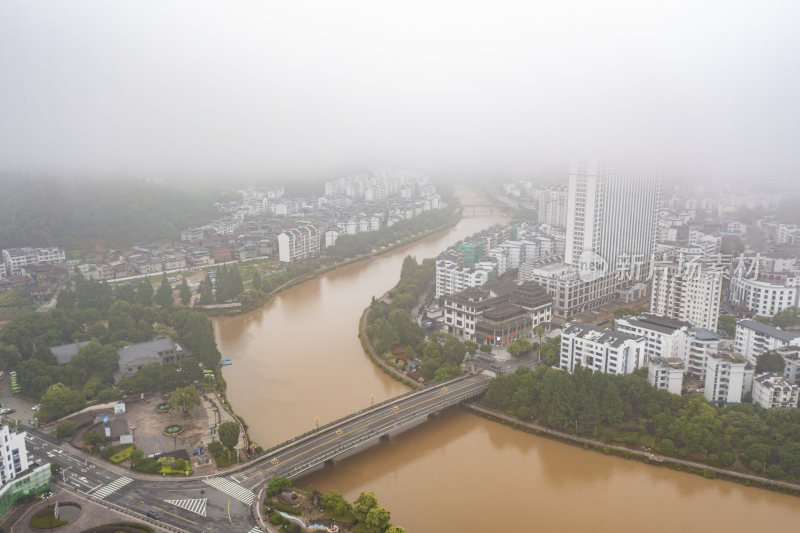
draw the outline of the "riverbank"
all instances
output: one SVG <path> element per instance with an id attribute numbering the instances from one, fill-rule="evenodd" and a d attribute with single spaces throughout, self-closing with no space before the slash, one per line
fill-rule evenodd
<path id="1" fill-rule="evenodd" d="M 197 308 L 210 317 L 229 317 L 241 315 L 259 309 L 269 302 L 272 297 L 292 287 L 306 282 L 336 269 L 362 261 L 369 258 L 382 255 L 440 232 L 455 227 L 461 219 L 459 218 L 449 223 L 418 233 L 385 246 L 376 251 L 371 251 L 355 257 L 336 262 L 319 268 L 309 273 L 303 274 L 287 281 L 278 287 L 260 297 L 256 304 L 251 306 L 242 306 L 233 308 L 213 309 L 207 309 Z"/>

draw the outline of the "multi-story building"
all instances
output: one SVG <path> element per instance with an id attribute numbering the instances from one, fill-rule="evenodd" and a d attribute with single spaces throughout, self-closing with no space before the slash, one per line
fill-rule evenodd
<path id="1" fill-rule="evenodd" d="M 790 383 L 800 385 L 800 346 L 791 345 L 787 345 L 774 350 L 784 359 L 784 370 L 783 375 L 788 379 Z"/>
<path id="2" fill-rule="evenodd" d="M 12 432 L 7 424 L 2 424 L 0 428 L 0 487 L 14 479 L 28 469 L 30 465 L 25 442 L 26 432 Z"/>
<path id="3" fill-rule="evenodd" d="M 778 312 L 789 308 L 798 306 L 798 295 L 800 291 L 800 277 L 795 274 L 784 275 L 763 273 L 754 279 L 742 276 L 732 276 L 730 283 L 730 303 L 759 316 L 772 317 Z"/>
<path id="4" fill-rule="evenodd" d="M 611 302 L 614 298 L 616 290 L 619 285 L 618 275 L 613 272 L 588 281 L 581 280 L 579 271 L 575 266 L 562 263 L 553 263 L 546 260 L 524 263 L 519 267 L 518 276 L 518 282 L 533 281 L 544 287 L 553 299 L 553 311 L 554 315 L 567 318 Z"/>
<path id="5" fill-rule="evenodd" d="M 650 356 L 648 362 L 648 380 L 650 384 L 660 389 L 666 390 L 671 393 L 680 395 L 682 385 L 684 370 L 684 365 L 682 360 L 678 358 L 666 358 L 654 356 Z"/>
<path id="6" fill-rule="evenodd" d="M 629 374 L 644 366 L 645 362 L 644 347 L 646 342 L 641 338 L 579 322 L 570 322 L 562 332 L 561 339 L 560 368 L 572 373 L 577 365 L 596 371 L 614 374 Z"/>
<path id="7" fill-rule="evenodd" d="M 450 253 L 436 260 L 436 297 L 456 293 L 468 288 L 481 286 L 491 279 L 496 278 L 496 267 L 494 263 L 487 261 L 475 263 L 473 267 L 464 267 L 458 259 Z"/>
<path id="8" fill-rule="evenodd" d="M 689 331 L 688 346 L 684 359 L 685 369 L 686 373 L 702 381 L 705 377 L 708 357 L 719 349 L 721 339 L 715 332 L 702 328 L 694 328 Z"/>
<path id="9" fill-rule="evenodd" d="M 503 346 L 519 338 L 530 338 L 537 325 L 550 322 L 552 315 L 552 300 L 542 288 L 533 283 L 517 284 L 499 280 L 490 282 L 480 288 L 471 288 L 445 296 L 443 300 L 445 327 L 447 332 L 479 343 Z"/>
<path id="10" fill-rule="evenodd" d="M 16 276 L 20 275 L 25 267 L 31 265 L 42 264 L 63 263 L 66 259 L 64 250 L 55 247 L 49 248 L 35 248 L 25 247 L 23 248 L 16 248 L 4 249 L 2 252 L 3 263 L 5 264 L 6 275 L 11 276 Z"/>
<path id="11" fill-rule="evenodd" d="M 717 328 L 723 272 L 710 262 L 705 260 L 686 261 L 682 258 L 665 263 L 660 263 L 652 268 L 651 312 L 661 316 L 689 322 L 695 326 L 713 330 Z"/>
<path id="12" fill-rule="evenodd" d="M 800 346 L 800 336 L 761 323 L 753 320 L 741 320 L 737 322 L 734 344 L 736 352 L 742 354 L 749 363 L 755 364 L 757 357 L 764 352 L 775 350 L 784 346 Z"/>
<path id="13" fill-rule="evenodd" d="M 800 386 L 791 382 L 781 375 L 774 373 L 765 373 L 755 377 L 753 381 L 752 399 L 753 403 L 767 409 L 794 408 L 798 407 L 798 396 L 800 393 Z"/>
<path id="14" fill-rule="evenodd" d="M 567 221 L 567 204 L 568 192 L 566 186 L 556 186 L 544 188 L 538 191 L 538 220 L 540 224 L 547 224 L 554 227 L 565 228 Z"/>
<path id="15" fill-rule="evenodd" d="M 118 361 L 119 369 L 114 376 L 117 382 L 121 379 L 135 376 L 138 371 L 150 364 L 157 363 L 163 366 L 177 364 L 190 354 L 185 350 L 170 337 L 166 335 L 157 336 L 154 340 L 123 347 L 118 352 Z"/>
<path id="16" fill-rule="evenodd" d="M 319 255 L 320 251 L 320 233 L 318 229 L 311 225 L 303 225 L 295 228 L 288 229 L 278 235 L 279 257 L 280 262 L 285 263 L 293 263 L 306 260 Z"/>
<path id="17" fill-rule="evenodd" d="M 180 235 L 181 241 L 186 242 L 201 242 L 204 238 L 206 229 L 202 227 L 195 228 L 189 228 L 181 230 Z"/>
<path id="18" fill-rule="evenodd" d="M 649 262 L 654 245 L 660 182 L 658 174 L 645 168 L 603 165 L 592 159 L 580 159 L 572 162 L 570 169 L 567 206 L 567 223 L 565 263 L 578 265 L 584 252 L 593 252 L 605 260 L 608 270 L 613 272 L 620 268 L 629 267 L 632 262 Z"/>
<path id="19" fill-rule="evenodd" d="M 709 354 L 707 359 L 704 386 L 704 395 L 709 402 L 722 403 L 740 403 L 745 390 L 746 372 L 752 373 L 752 368 L 746 369 L 746 359 L 741 354 L 720 351 Z"/>

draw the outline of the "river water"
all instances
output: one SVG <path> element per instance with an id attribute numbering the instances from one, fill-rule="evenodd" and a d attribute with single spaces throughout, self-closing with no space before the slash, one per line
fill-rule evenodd
<path id="1" fill-rule="evenodd" d="M 410 532 L 536 531 L 738 531 L 779 527 L 792 528 L 800 518 L 800 499 L 606 456 L 516 431 L 457 409 L 453 409 L 395 439 L 296 482 L 325 491 L 336 489 L 352 502 L 362 490 L 371 490 L 392 513 L 392 521 Z M 397 282 L 403 258 L 410 254 L 420 259 L 434 256 L 458 240 L 505 219 L 495 216 L 467 216 L 455 227 L 386 254 L 344 267 L 281 293 L 261 309 L 238 317 L 213 319 L 217 341 L 223 356 L 233 358 L 233 365 L 224 368 L 230 402 L 249 425 L 250 436 L 266 448 L 314 428 L 365 407 L 409 390 L 377 369 L 364 354 L 357 336 L 358 318 L 373 296 L 380 296 Z M 462 204 L 480 200 L 477 191 L 459 189 Z"/>

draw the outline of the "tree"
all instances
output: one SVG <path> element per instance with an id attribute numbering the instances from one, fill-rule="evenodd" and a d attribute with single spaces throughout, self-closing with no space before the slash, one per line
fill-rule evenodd
<path id="1" fill-rule="evenodd" d="M 95 446 L 105 441 L 105 437 L 100 431 L 93 429 L 87 431 L 84 435 L 84 441 L 87 445 L 91 446 Z"/>
<path id="2" fill-rule="evenodd" d="M 191 290 L 188 285 L 186 278 L 183 278 L 182 282 L 179 289 L 179 295 L 181 302 L 184 306 L 188 306 L 191 301 Z"/>
<path id="3" fill-rule="evenodd" d="M 253 290 L 257 291 L 255 292 L 260 292 L 262 284 L 262 280 L 258 272 L 256 271 L 253 275 L 252 280 L 252 284 Z"/>
<path id="4" fill-rule="evenodd" d="M 779 374 L 783 373 L 785 362 L 782 356 L 772 351 L 767 351 L 760 354 L 757 358 L 755 372 L 756 375 L 766 372 L 774 372 Z"/>
<path id="5" fill-rule="evenodd" d="M 664 438 L 659 442 L 658 449 L 659 452 L 665 455 L 672 455 L 675 451 L 675 446 L 673 441 L 668 438 Z"/>
<path id="6" fill-rule="evenodd" d="M 192 409 L 200 405 L 201 405 L 201 400 L 194 386 L 189 386 L 175 389 L 170 396 L 170 403 L 176 407 L 180 407 L 183 415 L 187 416 Z M 236 425 L 237 429 L 237 439 L 238 437 L 238 425 Z"/>
<path id="7" fill-rule="evenodd" d="M 240 431 L 240 427 L 236 422 L 228 421 L 219 425 L 218 430 L 219 438 L 222 445 L 230 449 L 234 448 L 238 444 Z"/>
<path id="8" fill-rule="evenodd" d="M 60 439 L 67 439 L 71 437 L 74 433 L 75 429 L 75 423 L 71 420 L 64 420 L 58 424 L 56 430 L 56 436 Z"/>
<path id="9" fill-rule="evenodd" d="M 390 513 L 385 507 L 377 506 L 369 510 L 364 521 L 367 526 L 375 533 L 382 533 L 389 527 Z"/>
<path id="10" fill-rule="evenodd" d="M 736 321 L 734 317 L 730 315 L 723 315 L 725 314 L 719 316 L 717 325 L 718 329 L 725 332 L 725 337 L 729 339 L 733 339 L 735 335 L 736 325 Z"/>
<path id="11" fill-rule="evenodd" d="M 778 312 L 772 317 L 772 322 L 777 328 L 786 329 L 800 324 L 800 316 L 798 316 L 798 307 L 790 307 L 786 309 Z"/>
<path id="12" fill-rule="evenodd" d="M 475 356 L 478 351 L 479 347 L 480 346 L 476 343 L 470 340 L 466 340 L 462 342 L 465 349 L 470 356 Z"/>
<path id="13" fill-rule="evenodd" d="M 366 491 L 362 491 L 356 500 L 353 505 L 353 511 L 356 518 L 359 522 L 365 522 L 369 511 L 377 506 L 377 500 L 373 492 Z"/>
<path id="14" fill-rule="evenodd" d="M 150 282 L 146 279 L 141 279 L 137 287 L 136 296 L 136 301 L 140 304 L 145 306 L 149 306 L 152 304 L 152 300 L 154 292 L 153 288 Z"/>
<path id="15" fill-rule="evenodd" d="M 406 532 L 403 527 L 395 526 L 391 526 L 384 532 L 387 533 L 406 533 Z"/>
<path id="16" fill-rule="evenodd" d="M 331 513 L 335 516 L 341 516 L 351 508 L 349 504 L 338 491 L 333 490 L 328 493 L 322 495 L 321 500 L 322 505 L 326 511 Z"/>
<path id="17" fill-rule="evenodd" d="M 153 298 L 153 302 L 163 308 L 171 308 L 173 304 L 173 297 L 171 284 L 169 282 L 165 272 L 162 277 L 161 283 Z"/>
<path id="18" fill-rule="evenodd" d="M 41 398 L 40 402 L 41 406 L 37 416 L 38 420 L 49 420 L 77 410 L 83 407 L 85 403 L 80 394 L 76 391 L 67 387 L 60 382 L 50 386 Z"/>
<path id="19" fill-rule="evenodd" d="M 207 274 L 206 277 L 200 286 L 200 294 L 199 305 L 208 305 L 213 303 L 213 282 L 211 279 L 210 274 Z"/>
<path id="20" fill-rule="evenodd" d="M 292 488 L 292 481 L 285 477 L 276 477 L 271 479 L 268 483 L 267 488 L 267 492 L 268 496 L 275 496 L 283 492 Z"/>
<path id="21" fill-rule="evenodd" d="M 483 353 L 487 353 L 487 354 L 492 352 L 492 346 L 488 344 L 481 344 L 479 348 L 479 350 Z"/>

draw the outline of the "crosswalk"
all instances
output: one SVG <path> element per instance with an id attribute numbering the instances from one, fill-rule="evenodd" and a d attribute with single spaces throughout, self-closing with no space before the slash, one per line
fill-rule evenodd
<path id="1" fill-rule="evenodd" d="M 254 527 L 247 533 L 263 533 L 261 529 L 257 526 L 255 527 Z"/>
<path id="2" fill-rule="evenodd" d="M 93 495 L 97 497 L 102 499 L 106 497 L 115 492 L 121 488 L 132 482 L 133 479 L 123 476 L 108 484 L 102 486 L 95 491 Z"/>
<path id="3" fill-rule="evenodd" d="M 192 499 L 170 500 L 165 500 L 165 502 L 174 505 L 190 512 L 195 513 L 206 518 L 206 510 L 207 498 L 203 498 L 201 499 Z"/>
<path id="4" fill-rule="evenodd" d="M 236 499 L 248 506 L 252 504 L 255 496 L 253 492 L 226 478 L 218 477 L 213 478 L 207 478 L 202 480 L 207 484 Z"/>

